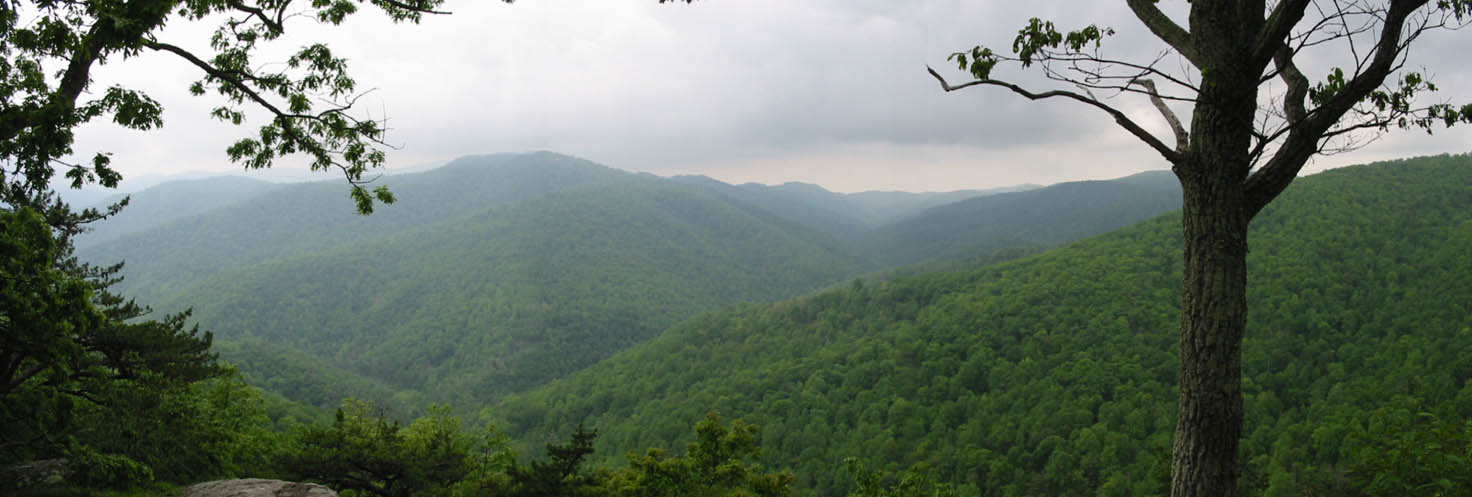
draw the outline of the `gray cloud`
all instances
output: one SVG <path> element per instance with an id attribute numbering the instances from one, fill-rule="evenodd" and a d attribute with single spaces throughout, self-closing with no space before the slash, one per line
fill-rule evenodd
<path id="1" fill-rule="evenodd" d="M 405 146 L 390 155 L 398 166 L 422 165 L 474 153 L 544 149 L 584 156 L 617 167 L 661 173 L 705 172 L 730 179 L 776 182 L 796 178 L 848 190 L 872 188 L 945 189 L 1111 176 L 1164 167 L 1158 159 L 1098 112 L 1065 102 L 1033 103 L 999 89 L 979 88 L 945 95 L 923 70 L 927 63 L 957 79 L 964 77 L 944 60 L 947 54 L 982 42 L 1003 49 L 1029 16 L 1052 18 L 1064 28 L 1094 22 L 1119 30 L 1108 46 L 1117 53 L 1148 56 L 1161 48 L 1117 3 L 848 0 L 709 0 L 690 5 L 658 5 L 652 0 L 528 0 L 511 5 L 481 0 L 454 0 L 448 5 L 454 16 L 428 18 L 421 26 L 399 26 L 363 14 L 341 30 L 299 29 L 293 41 L 322 39 L 349 58 L 361 83 L 377 90 L 364 100 L 363 110 L 390 118 L 392 140 Z M 151 56 L 108 66 L 98 83 L 115 80 L 146 87 L 169 108 L 167 128 L 140 136 L 95 125 L 87 129 L 77 150 L 110 149 L 128 174 L 228 168 L 222 150 L 235 136 L 248 131 L 210 122 L 204 116 L 212 103 L 183 94 L 192 73 L 174 61 Z M 1418 51 L 1445 81 L 1465 83 L 1466 52 L 1444 39 Z M 1390 137 L 1367 149 L 1414 153 L 1467 150 L 1465 133 L 1430 141 Z M 1120 100 L 1120 106 L 1164 135 L 1164 126 L 1146 103 Z M 185 27 L 167 34 L 200 43 L 207 31 Z M 1472 99 L 1464 90 L 1449 97 Z"/>

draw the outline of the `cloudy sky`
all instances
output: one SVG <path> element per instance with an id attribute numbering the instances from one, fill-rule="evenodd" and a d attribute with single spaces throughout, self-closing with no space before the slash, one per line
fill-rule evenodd
<path id="1" fill-rule="evenodd" d="M 730 182 L 814 182 L 836 191 L 889 190 L 947 190 L 1113 177 L 1166 166 L 1161 159 L 1100 113 L 1068 102 L 1032 103 L 998 88 L 975 88 L 946 95 L 924 71 L 931 64 L 956 82 L 965 79 L 944 57 L 979 43 L 1004 48 L 1030 16 L 1050 18 L 1065 28 L 1093 22 L 1119 31 L 1105 48 L 1115 55 L 1149 59 L 1160 48 L 1119 2 L 1086 1 L 1002 2 L 959 0 L 703 0 L 693 5 L 659 5 L 653 0 L 522 0 L 510 5 L 490 0 L 449 0 L 450 16 L 431 16 L 418 25 L 394 25 L 367 11 L 337 29 L 321 29 L 304 20 L 290 26 L 289 44 L 323 40 L 348 59 L 361 87 L 376 89 L 358 105 L 372 116 L 389 118 L 392 169 L 423 168 L 469 154 L 547 150 L 579 156 L 617 168 L 661 174 L 704 174 Z M 189 97 L 185 89 L 198 76 L 180 61 L 155 54 L 100 67 L 95 85 L 121 83 L 143 88 L 166 105 L 166 127 L 145 134 L 91 124 L 79 133 L 78 153 L 108 150 L 124 174 L 135 178 L 198 171 L 237 171 L 222 152 L 232 140 L 252 130 L 213 122 L 206 116 L 215 100 Z M 1417 46 L 1411 66 L 1427 68 L 1445 90 L 1433 100 L 1472 101 L 1472 57 L 1466 50 L 1469 32 L 1432 33 Z M 1310 170 L 1410 155 L 1472 152 L 1472 130 L 1463 127 L 1429 137 L 1417 132 L 1395 132 L 1353 153 L 1317 159 Z M 1123 97 L 1110 101 L 1166 138 L 1168 131 L 1148 102 Z M 175 25 L 160 39 L 204 51 L 208 27 Z M 286 161 L 264 179 L 302 177 L 302 162 Z M 1184 0 L 1162 2 L 1177 10 Z"/>

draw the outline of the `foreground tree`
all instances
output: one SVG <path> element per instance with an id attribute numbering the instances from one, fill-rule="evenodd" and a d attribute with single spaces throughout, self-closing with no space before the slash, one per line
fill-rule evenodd
<path id="1" fill-rule="evenodd" d="M 293 479 L 318 481 L 340 490 L 353 490 L 358 495 L 386 497 L 403 497 L 447 495 L 452 487 L 471 477 L 488 461 L 500 461 L 494 453 L 503 450 L 504 439 L 491 436 L 476 438 L 462 431 L 459 420 L 450 414 L 448 406 L 431 406 L 428 413 L 407 426 L 385 417 L 369 404 L 348 399 L 338 411 L 333 425 L 300 427 L 279 462 L 288 477 Z"/>
<path id="2" fill-rule="evenodd" d="M 35 457 L 55 457 L 76 448 L 70 435 L 76 428 L 76 413 L 83 408 L 112 408 L 120 396 L 113 394 L 122 387 L 149 394 L 173 390 L 227 373 L 209 350 L 212 336 L 186 324 L 187 312 L 157 321 L 136 321 L 147 309 L 108 292 L 113 268 L 91 268 L 72 259 L 66 237 L 59 237 L 41 213 L 28 207 L 0 209 L 0 447 L 4 448 L 0 463 L 11 463 Z"/>
<path id="3" fill-rule="evenodd" d="M 250 169 L 268 167 L 279 156 L 301 152 L 310 157 L 312 170 L 339 168 L 351 186 L 351 195 L 360 211 L 371 212 L 374 201 L 392 202 L 392 195 L 381 186 L 369 193 L 367 172 L 383 165 L 384 123 L 350 113 L 352 104 L 360 95 L 344 61 L 323 44 L 306 44 L 279 64 L 267 65 L 256 59 L 259 47 L 284 35 L 289 23 L 303 18 L 337 26 L 367 2 L 349 0 L 302 2 L 275 0 L 248 2 L 230 0 L 67 0 L 7 3 L 0 11 L 0 52 L 6 56 L 0 76 L 0 157 L 7 204 L 41 203 L 59 166 L 74 188 L 94 181 L 111 188 L 122 177 L 109 167 L 110 156 L 98 151 L 88 164 L 69 163 L 76 126 L 104 117 L 126 128 L 146 130 L 162 125 L 160 103 L 143 93 L 126 87 L 90 88 L 92 68 L 101 63 L 124 61 L 145 51 L 169 54 L 198 69 L 203 77 L 188 87 L 192 94 L 217 93 L 225 102 L 211 112 L 213 117 L 239 125 L 245 122 L 247 106 L 264 111 L 270 116 L 254 136 L 240 139 L 226 150 L 231 159 Z M 220 19 L 208 53 L 196 53 L 165 37 L 163 27 L 179 22 L 207 22 Z M 379 0 L 370 2 L 395 21 L 418 21 L 424 13 L 434 13 L 443 0 Z"/>
<path id="4" fill-rule="evenodd" d="M 997 86 L 1034 100 L 1053 98 L 1071 99 L 1102 111 L 1166 159 L 1183 187 L 1184 274 L 1180 332 L 1179 411 L 1172 458 L 1172 496 L 1237 496 L 1241 470 L 1237 452 L 1242 430 L 1241 345 L 1246 323 L 1247 232 L 1250 221 L 1291 183 L 1312 155 L 1358 147 L 1366 136 L 1393 126 L 1430 130 L 1433 126 L 1472 122 L 1472 105 L 1457 107 L 1444 103 L 1416 106 L 1417 95 L 1437 88 L 1421 73 L 1404 70 L 1409 46 L 1429 30 L 1461 28 L 1472 14 L 1472 0 L 1367 0 L 1191 1 L 1185 27 L 1159 8 L 1157 0 L 1126 0 L 1129 8 L 1168 48 L 1152 60 L 1133 62 L 1101 55 L 1102 43 L 1114 30 L 1093 26 L 1062 33 L 1050 22 L 1034 19 L 1014 39 L 1011 56 L 980 47 L 951 56 L 975 80 L 953 86 L 932 68 L 930 72 L 947 92 L 975 86 Z M 1173 144 L 1160 138 L 1094 92 L 1147 98 L 1161 113 L 1175 135 Z M 1016 63 L 1076 89 L 1033 90 L 992 76 L 1000 63 Z M 1297 64 L 1303 61 L 1344 60 L 1321 82 L 1312 84 Z M 1189 132 L 1170 105 L 1191 106 Z"/>
<path id="5" fill-rule="evenodd" d="M 672 497 L 695 496 L 724 497 L 784 497 L 790 494 L 790 487 L 796 478 L 789 472 L 768 472 L 752 461 L 761 458 L 757 427 L 737 420 L 725 425 L 718 413 L 712 412 L 695 425 L 696 441 L 687 445 L 685 456 L 670 457 L 664 449 L 652 448 L 641 455 L 633 453 L 628 454 L 629 467 L 608 479 L 609 493 L 617 497 Z"/>

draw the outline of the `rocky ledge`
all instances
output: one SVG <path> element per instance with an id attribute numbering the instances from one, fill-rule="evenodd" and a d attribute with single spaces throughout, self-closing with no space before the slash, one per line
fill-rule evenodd
<path id="1" fill-rule="evenodd" d="M 183 490 L 182 497 L 338 497 L 337 493 L 322 485 L 263 479 L 236 479 L 200 483 L 187 487 Z"/>

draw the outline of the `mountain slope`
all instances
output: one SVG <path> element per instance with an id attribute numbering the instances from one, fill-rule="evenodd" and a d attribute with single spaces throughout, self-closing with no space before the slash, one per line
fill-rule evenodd
<path id="1" fill-rule="evenodd" d="M 455 217 L 392 236 L 305 255 L 244 266 L 185 287 L 157 305 L 164 310 L 194 305 L 196 319 L 226 341 L 249 338 L 292 347 L 396 388 L 470 406 L 576 371 L 694 314 L 739 302 L 790 298 L 872 268 L 833 239 L 717 194 L 659 179 L 631 176 L 625 184 L 590 184 Z"/>
<path id="2" fill-rule="evenodd" d="M 211 210 L 246 200 L 282 186 L 278 184 L 239 176 L 221 176 L 209 178 L 168 182 L 128 195 L 130 199 L 129 205 L 119 213 L 104 221 L 93 223 L 93 230 L 80 236 L 75 240 L 78 247 L 85 249 L 122 236 L 147 230 L 179 219 L 198 215 Z M 116 195 L 98 204 L 99 209 L 122 199 L 123 195 Z"/>
<path id="3" fill-rule="evenodd" d="M 125 280 L 117 289 L 149 302 L 208 277 L 266 261 L 309 254 L 391 236 L 450 218 L 501 204 L 539 197 L 558 190 L 589 184 L 609 184 L 634 181 L 638 176 L 574 158 L 546 152 L 465 157 L 428 172 L 394 176 L 383 179 L 399 197 L 399 203 L 379 209 L 371 216 L 357 215 L 346 195 L 346 187 L 338 181 L 285 185 L 237 204 L 112 240 L 78 251 L 83 258 L 101 263 L 126 261 Z"/>
<path id="4" fill-rule="evenodd" d="M 776 304 L 748 305 L 700 316 L 565 380 L 506 400 L 492 409 L 523 443 L 536 444 L 583 421 L 601 431 L 598 449 L 608 459 L 643 446 L 676 446 L 689 436 L 681 427 L 711 408 L 761 426 L 767 461 L 797 470 L 800 486 L 823 495 L 843 495 L 847 479 L 838 468 L 843 457 L 858 456 L 874 467 L 896 470 L 918 463 L 980 495 L 1160 495 L 1166 491 L 1169 448 L 1175 413 L 1176 337 L 1181 245 L 1177 213 L 1029 258 L 984 268 L 852 286 Z M 1398 415 L 1414 423 L 1420 410 L 1457 424 L 1472 416 L 1472 230 L 1472 156 L 1428 158 L 1334 170 L 1300 180 L 1253 222 L 1249 314 L 1244 363 L 1247 422 L 1243 450 L 1250 464 L 1243 481 L 1248 494 L 1293 495 L 1322 467 L 1352 456 L 1346 443 L 1374 419 Z"/>
<path id="5" fill-rule="evenodd" d="M 1008 248 L 1034 246 L 1046 247 L 1107 232 L 1177 208 L 1181 202 L 1180 187 L 1173 174 L 1167 171 L 1153 171 L 1111 180 L 1062 183 L 1039 189 L 977 197 L 931 208 L 913 216 L 869 231 L 858 241 L 873 257 L 890 265 L 908 264 L 936 258 L 952 259 Z"/>
<path id="6" fill-rule="evenodd" d="M 802 225 L 826 232 L 841 239 L 852 241 L 859 238 L 863 233 L 888 223 L 915 215 L 926 209 L 974 197 L 1034 189 L 1037 185 L 1024 185 L 984 190 L 967 190 L 919 193 L 884 191 L 871 191 L 848 194 L 832 192 L 814 184 L 793 182 L 770 186 L 754 183 L 732 185 L 704 176 L 676 176 L 672 180 L 707 187 L 728 196 L 770 211 L 777 215 Z"/>

